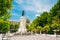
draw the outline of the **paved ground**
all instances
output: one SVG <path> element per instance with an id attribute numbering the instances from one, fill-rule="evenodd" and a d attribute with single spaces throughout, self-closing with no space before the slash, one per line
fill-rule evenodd
<path id="1" fill-rule="evenodd" d="M 0 34 L 0 40 L 2 40 L 2 34 Z"/>
<path id="2" fill-rule="evenodd" d="M 59 37 L 56 37 L 56 35 L 48 35 L 40 34 L 42 35 L 39 34 L 37 35 L 17 35 L 10 37 L 7 38 L 10 40 L 60 40 L 60 34 Z M 0 40 L 2 40 L 1 35 L 0 36 Z"/>
<path id="3" fill-rule="evenodd" d="M 10 40 L 60 40 L 60 37 L 56 37 L 55 35 L 47 35 L 41 34 L 43 35 L 37 34 L 39 35 L 22 35 L 24 36 L 18 35 L 13 37 L 9 37 Z"/>

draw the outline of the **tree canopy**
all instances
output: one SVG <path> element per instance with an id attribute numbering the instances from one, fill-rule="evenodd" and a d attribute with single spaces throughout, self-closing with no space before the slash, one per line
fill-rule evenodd
<path id="1" fill-rule="evenodd" d="M 11 11 L 10 11 L 12 8 L 12 1 L 14 0 L 0 0 L 0 32 L 8 32 L 8 31 L 10 28 L 10 21 L 8 20 L 11 15 Z"/>
<path id="2" fill-rule="evenodd" d="M 10 16 L 10 11 L 12 8 L 12 0 L 0 0 L 0 19 L 2 19 L 7 20 Z"/>

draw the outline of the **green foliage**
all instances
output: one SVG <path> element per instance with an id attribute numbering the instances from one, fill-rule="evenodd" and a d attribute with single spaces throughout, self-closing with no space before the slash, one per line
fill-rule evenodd
<path id="1" fill-rule="evenodd" d="M 8 31 L 10 28 L 10 22 L 8 21 L 0 20 L 0 32 L 4 32 L 2 33 L 8 32 Z"/>
<path id="2" fill-rule="evenodd" d="M 17 31 L 19 27 L 19 22 L 15 23 L 17 24 L 12 24 L 12 21 L 10 27 L 10 32 L 12 33 Z"/>
<path id="3" fill-rule="evenodd" d="M 40 15 L 42 16 L 38 16 L 35 20 L 34 19 L 30 26 L 34 26 L 35 27 L 40 26 L 44 27 L 44 25 L 45 25 L 49 22 L 47 21 L 48 15 L 48 13 L 46 12 L 44 12 Z"/>
<path id="4" fill-rule="evenodd" d="M 57 25 L 57 30 L 59 30 L 60 32 L 60 24 Z"/>
<path id="5" fill-rule="evenodd" d="M 42 31 L 42 27 L 41 26 L 37 26 L 37 30 L 38 32 Z"/>
<path id="6" fill-rule="evenodd" d="M 58 0 L 58 1 L 52 8 L 49 13 L 49 15 L 52 19 L 53 22 L 54 20 L 58 22 L 59 24 L 60 16 L 60 0 Z"/>
<path id="7" fill-rule="evenodd" d="M 60 30 L 60 24 L 55 23 L 51 25 L 51 28 L 54 30 Z"/>
<path id="8" fill-rule="evenodd" d="M 51 25 L 51 27 L 53 30 L 57 29 L 58 24 L 55 23 Z"/>
<path id="9" fill-rule="evenodd" d="M 42 26 L 44 26 L 49 22 L 47 20 L 48 16 L 48 12 L 43 12 L 40 17 L 42 18 L 40 19 L 42 24 Z"/>
<path id="10" fill-rule="evenodd" d="M 12 24 L 11 22 L 10 29 L 15 29 L 16 31 L 19 27 L 19 23 L 15 24 Z"/>
<path id="11" fill-rule="evenodd" d="M 47 25 L 43 27 L 42 30 L 44 32 L 48 32 L 50 29 L 49 25 Z"/>
<path id="12" fill-rule="evenodd" d="M 5 20 L 8 19 L 10 17 L 6 15 L 9 15 L 10 13 L 10 11 L 12 7 L 12 0 L 0 0 L 0 20 L 2 17 L 2 19 L 6 18 Z M 6 17 L 7 16 L 7 18 Z"/>
<path id="13" fill-rule="evenodd" d="M 7 20 L 10 18 L 11 14 L 10 15 L 11 12 L 10 11 L 12 8 L 12 0 L 0 0 L 0 32 L 8 32 L 10 28 L 10 22 Z"/>
<path id="14" fill-rule="evenodd" d="M 30 26 L 26 25 L 27 31 L 29 31 L 29 27 Z"/>

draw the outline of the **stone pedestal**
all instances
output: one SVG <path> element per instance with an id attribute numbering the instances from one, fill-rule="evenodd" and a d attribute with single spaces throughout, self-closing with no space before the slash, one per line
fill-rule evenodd
<path id="1" fill-rule="evenodd" d="M 26 27 L 26 19 L 23 15 L 20 19 L 20 25 L 18 30 L 19 31 L 17 32 L 22 34 L 27 32 Z"/>

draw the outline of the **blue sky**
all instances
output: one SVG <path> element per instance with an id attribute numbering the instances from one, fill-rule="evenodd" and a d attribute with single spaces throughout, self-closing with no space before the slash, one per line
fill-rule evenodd
<path id="1" fill-rule="evenodd" d="M 33 19 L 40 15 L 43 11 L 45 11 L 49 12 L 49 11 L 52 7 L 52 5 L 53 7 L 55 3 L 56 5 L 57 0 L 14 0 L 13 3 L 13 7 L 11 11 L 12 15 L 10 19 L 11 20 L 19 21 L 22 13 L 22 10 L 26 11 L 25 12 L 25 17 L 29 19 L 31 21 L 35 20 Z"/>

